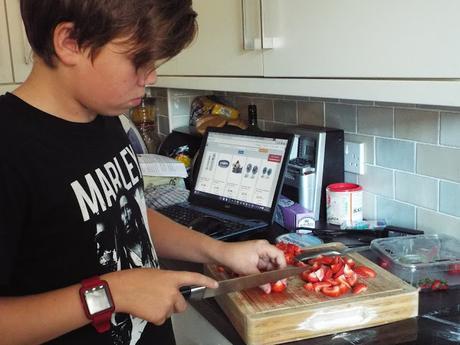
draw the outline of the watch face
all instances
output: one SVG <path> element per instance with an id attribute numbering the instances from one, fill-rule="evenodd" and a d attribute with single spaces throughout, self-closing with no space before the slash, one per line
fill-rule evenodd
<path id="1" fill-rule="evenodd" d="M 106 288 L 104 285 L 100 285 L 84 291 L 84 294 L 89 313 L 93 315 L 105 310 L 111 308 L 113 304 L 110 299 L 109 294 L 106 290 Z"/>

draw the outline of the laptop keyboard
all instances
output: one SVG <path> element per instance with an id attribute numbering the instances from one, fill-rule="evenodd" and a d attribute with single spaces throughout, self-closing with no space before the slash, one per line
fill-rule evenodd
<path id="1" fill-rule="evenodd" d="M 192 222 L 194 220 L 201 217 L 205 217 L 209 216 L 209 215 L 199 211 L 178 205 L 171 205 L 167 207 L 157 209 L 157 211 L 167 216 L 177 222 L 188 227 Z M 225 228 L 226 232 L 232 232 L 241 230 L 248 227 L 247 225 L 230 221 L 224 219 L 220 219 L 224 228 Z"/>

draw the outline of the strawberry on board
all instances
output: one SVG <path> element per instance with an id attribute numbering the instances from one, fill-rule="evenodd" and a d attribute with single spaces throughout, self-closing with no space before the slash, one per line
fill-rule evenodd
<path id="1" fill-rule="evenodd" d="M 367 290 L 368 289 L 367 285 L 366 285 L 362 283 L 357 283 L 353 288 L 353 294 L 359 294 Z"/>

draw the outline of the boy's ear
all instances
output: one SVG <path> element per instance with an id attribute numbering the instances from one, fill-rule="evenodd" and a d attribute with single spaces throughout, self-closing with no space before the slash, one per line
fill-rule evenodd
<path id="1" fill-rule="evenodd" d="M 59 61 L 65 65 L 71 66 L 76 64 L 78 60 L 82 53 L 78 44 L 76 40 L 72 37 L 72 33 L 74 28 L 74 24 L 70 22 L 62 22 L 56 26 L 53 36 L 53 40 L 56 56 Z"/>

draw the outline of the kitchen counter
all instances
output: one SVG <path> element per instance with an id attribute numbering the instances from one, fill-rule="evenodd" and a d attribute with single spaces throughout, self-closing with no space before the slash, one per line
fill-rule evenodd
<path id="1" fill-rule="evenodd" d="M 460 344 L 460 289 L 451 289 L 447 291 L 427 292 L 420 293 L 419 304 L 419 313 L 418 317 L 376 327 L 340 333 L 294 342 L 286 343 L 296 345 L 322 345 L 330 344 L 334 345 L 349 344 L 357 345 L 364 344 L 405 344 L 409 345 Z M 233 345 L 241 345 L 245 344 L 215 300 L 213 298 L 200 301 L 192 301 L 191 305 L 219 332 Z M 164 268 L 185 270 L 202 271 L 202 265 L 168 260 L 162 262 Z M 266 238 L 272 242 L 283 231 L 275 225 L 270 231 L 252 235 L 251 238 Z M 368 251 L 362 254 L 373 260 L 372 253 Z"/>

